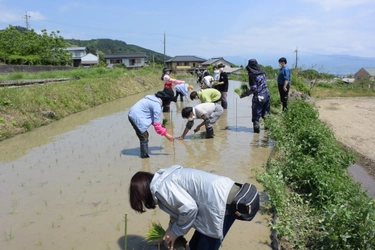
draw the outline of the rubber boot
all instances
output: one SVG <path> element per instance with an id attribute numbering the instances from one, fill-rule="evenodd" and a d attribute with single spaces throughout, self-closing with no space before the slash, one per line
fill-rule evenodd
<path id="1" fill-rule="evenodd" d="M 206 139 L 213 138 L 214 138 L 214 132 L 212 126 L 210 129 L 209 127 L 206 131 Z"/>
<path id="2" fill-rule="evenodd" d="M 148 154 L 148 142 L 141 142 L 140 146 L 141 154 L 141 158 L 149 158 L 150 156 Z"/>
<path id="3" fill-rule="evenodd" d="M 260 127 L 259 122 L 254 122 L 253 125 L 254 133 L 260 133 Z"/>
<path id="4" fill-rule="evenodd" d="M 227 109 L 228 103 L 226 102 L 221 102 L 221 107 L 222 105 L 223 109 Z"/>
<path id="5" fill-rule="evenodd" d="M 162 112 L 170 112 L 170 106 L 164 106 Z"/>

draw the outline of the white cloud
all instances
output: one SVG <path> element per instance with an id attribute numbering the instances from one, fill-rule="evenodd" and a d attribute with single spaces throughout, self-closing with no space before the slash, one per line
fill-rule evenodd
<path id="1" fill-rule="evenodd" d="M 321 6 L 325 11 L 329 11 L 333 9 L 345 9 L 350 7 L 359 6 L 370 3 L 370 4 L 373 3 L 373 0 L 303 0 L 303 2 L 306 2 L 315 3 Z"/>

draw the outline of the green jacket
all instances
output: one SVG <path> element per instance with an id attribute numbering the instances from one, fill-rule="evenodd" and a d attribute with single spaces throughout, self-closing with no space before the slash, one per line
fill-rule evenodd
<path id="1" fill-rule="evenodd" d="M 202 104 L 203 103 L 211 103 L 220 101 L 221 97 L 221 92 L 213 88 L 209 88 L 207 89 L 203 89 L 197 92 L 199 98 Z"/>

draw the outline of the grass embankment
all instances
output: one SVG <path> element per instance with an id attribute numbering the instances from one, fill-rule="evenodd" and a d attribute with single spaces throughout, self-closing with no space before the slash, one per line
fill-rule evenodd
<path id="1" fill-rule="evenodd" d="M 269 129 L 269 136 L 276 141 L 276 145 L 264 172 L 257 175 L 257 180 L 262 183 L 272 205 L 273 211 L 277 211 L 277 219 L 272 226 L 283 249 L 375 249 L 375 210 L 374 201 L 365 194 L 358 183 L 354 182 L 348 174 L 347 169 L 355 160 L 355 155 L 351 150 L 343 147 L 335 138 L 332 131 L 319 118 L 319 113 L 313 104 L 300 100 L 290 102 L 288 112 L 280 113 L 280 104 L 276 82 L 270 81 L 269 86 L 271 91 L 272 115 L 266 120 L 265 124 Z M 363 92 L 373 96 L 374 91 L 357 89 L 349 91 L 348 87 L 332 86 L 329 97 L 346 96 L 355 96 Z M 328 93 L 316 87 L 312 91 L 316 93 Z M 300 91 L 306 86 L 295 84 L 296 89 Z"/>
<path id="2" fill-rule="evenodd" d="M 160 79 L 161 68 L 145 68 L 136 70 L 97 68 L 80 68 L 70 71 L 56 71 L 33 74 L 23 73 L 15 73 L 7 75 L 0 75 L 0 80 L 36 79 L 49 78 L 61 78 L 78 77 L 81 79 L 72 81 L 59 83 L 53 83 L 15 88 L 0 88 L 0 141 L 50 123 L 77 112 L 120 98 L 142 92 L 154 87 L 159 86 L 163 89 L 163 83 Z"/>

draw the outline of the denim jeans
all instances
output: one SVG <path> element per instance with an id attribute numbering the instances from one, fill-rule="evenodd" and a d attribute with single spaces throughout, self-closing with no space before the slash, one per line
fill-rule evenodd
<path id="1" fill-rule="evenodd" d="M 207 236 L 201 233 L 196 230 L 193 235 L 189 243 L 190 250 L 217 250 L 220 248 L 221 244 L 221 240 Z M 224 219 L 223 232 L 223 233 L 224 238 L 232 225 L 235 219 L 236 218 L 232 215 L 226 215 Z"/>

